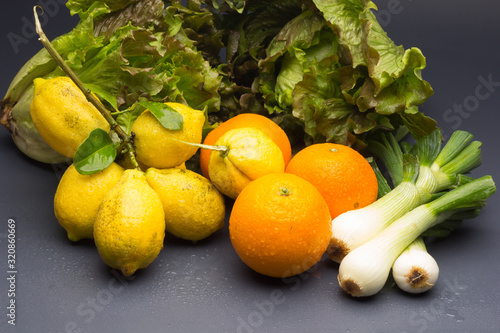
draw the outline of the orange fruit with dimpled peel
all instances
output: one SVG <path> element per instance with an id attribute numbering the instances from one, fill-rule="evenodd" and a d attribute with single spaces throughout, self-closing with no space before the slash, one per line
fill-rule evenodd
<path id="1" fill-rule="evenodd" d="M 244 263 L 256 272 L 271 277 L 284 278 L 302 273 L 318 263 L 328 246 L 331 235 L 331 219 L 328 207 L 318 190 L 311 184 L 305 180 L 292 174 L 278 173 L 261 177 L 246 186 L 235 201 L 230 217 L 229 224 L 230 239 L 235 250 Z"/>
<path id="2" fill-rule="evenodd" d="M 298 152 L 287 165 L 286 172 L 294 174 L 305 179 L 314 185 L 323 196 L 329 207 L 332 219 L 347 211 L 362 208 L 372 203 L 377 199 L 378 191 L 378 185 L 375 173 L 370 165 L 362 155 L 355 150 L 347 146 L 338 144 L 328 143 L 314 144 L 307 147 Z"/>

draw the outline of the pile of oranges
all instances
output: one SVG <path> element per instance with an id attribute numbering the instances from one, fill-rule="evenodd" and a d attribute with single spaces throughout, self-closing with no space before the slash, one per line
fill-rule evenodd
<path id="1" fill-rule="evenodd" d="M 227 132 L 249 128 L 257 129 L 272 140 L 281 153 L 285 168 L 280 172 L 275 172 L 252 179 L 234 196 L 235 200 L 229 220 L 229 231 L 232 245 L 243 262 L 256 272 L 272 277 L 283 278 L 302 273 L 317 263 L 325 252 L 331 237 L 331 220 L 346 211 L 365 207 L 377 199 L 378 186 L 374 171 L 363 156 L 350 147 L 333 143 L 313 144 L 301 150 L 292 157 L 290 143 L 284 131 L 269 118 L 255 114 L 240 114 L 223 123 L 209 133 L 203 144 L 216 145 Z M 201 172 L 205 177 L 210 178 L 212 155 L 220 153 L 201 148 L 200 157 Z M 239 162 L 244 164 L 246 156 L 240 156 Z"/>

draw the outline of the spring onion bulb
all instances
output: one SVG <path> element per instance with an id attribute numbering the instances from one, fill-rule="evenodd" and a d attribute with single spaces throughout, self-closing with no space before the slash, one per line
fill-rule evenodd
<path id="1" fill-rule="evenodd" d="M 332 235 L 328 250 L 329 259 L 340 263 L 348 253 L 371 239 L 397 219 L 412 209 L 433 199 L 436 193 L 455 187 L 461 173 L 467 173 L 481 164 L 480 142 L 475 141 L 471 143 L 472 135 L 464 131 L 455 131 L 445 146 L 441 150 L 441 132 L 437 130 L 426 137 L 419 139 L 413 147 L 406 147 L 409 153 L 404 153 L 392 135 L 383 138 L 381 142 L 370 142 L 372 152 L 382 160 L 391 177 L 394 188 L 372 204 L 363 208 L 347 212 L 340 215 L 332 221 Z"/>
<path id="2" fill-rule="evenodd" d="M 355 297 L 374 295 L 380 291 L 386 282 L 394 262 L 403 251 L 407 247 L 426 230 L 445 220 L 455 212 L 468 207 L 482 205 L 485 199 L 495 192 L 495 184 L 490 176 L 484 176 L 452 190 L 432 201 L 419 206 L 402 216 L 369 241 L 358 247 L 346 255 L 340 264 L 338 278 L 339 283 L 343 290 Z"/>
<path id="3" fill-rule="evenodd" d="M 410 293 L 422 293 L 432 288 L 438 279 L 439 273 L 439 267 L 435 259 L 428 253 L 422 238 L 418 237 L 401 253 L 392 266 L 392 275 L 398 287 L 403 290 Z"/>

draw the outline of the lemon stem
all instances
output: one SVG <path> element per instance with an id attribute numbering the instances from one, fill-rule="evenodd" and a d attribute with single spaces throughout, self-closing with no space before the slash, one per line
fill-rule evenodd
<path id="1" fill-rule="evenodd" d="M 215 151 L 219 151 L 220 153 L 223 158 L 227 156 L 229 152 L 229 148 L 227 146 L 219 145 L 211 145 L 194 143 L 181 140 L 176 140 L 178 139 L 170 138 L 173 140 L 189 145 L 197 147 L 202 149 L 206 149 Z"/>
<path id="2" fill-rule="evenodd" d="M 43 31 L 38 17 L 37 8 L 38 6 L 41 10 L 43 15 L 43 8 L 37 4 L 33 9 L 35 20 L 36 31 L 39 36 L 39 39 L 52 58 L 54 59 L 59 66 L 84 94 L 86 98 L 102 115 L 110 125 L 111 130 L 117 133 L 127 147 L 132 163 L 136 169 L 140 169 L 135 157 L 135 150 L 132 143 L 132 138 L 121 128 L 112 115 L 96 97 L 91 92 L 88 88 L 86 88 L 76 74 L 72 71 L 47 37 Z M 116 109 L 112 112 L 118 112 Z"/>

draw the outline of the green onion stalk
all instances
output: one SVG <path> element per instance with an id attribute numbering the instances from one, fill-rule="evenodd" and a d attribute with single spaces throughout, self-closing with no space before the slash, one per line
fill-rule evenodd
<path id="1" fill-rule="evenodd" d="M 455 213 L 485 205 L 485 200 L 495 192 L 496 188 L 491 176 L 485 176 L 451 190 L 439 197 L 408 212 L 370 240 L 347 254 L 340 264 L 338 278 L 339 283 L 342 289 L 352 296 L 357 297 L 374 295 L 382 289 L 386 282 L 392 266 L 401 253 L 426 230 L 446 220 Z"/>

